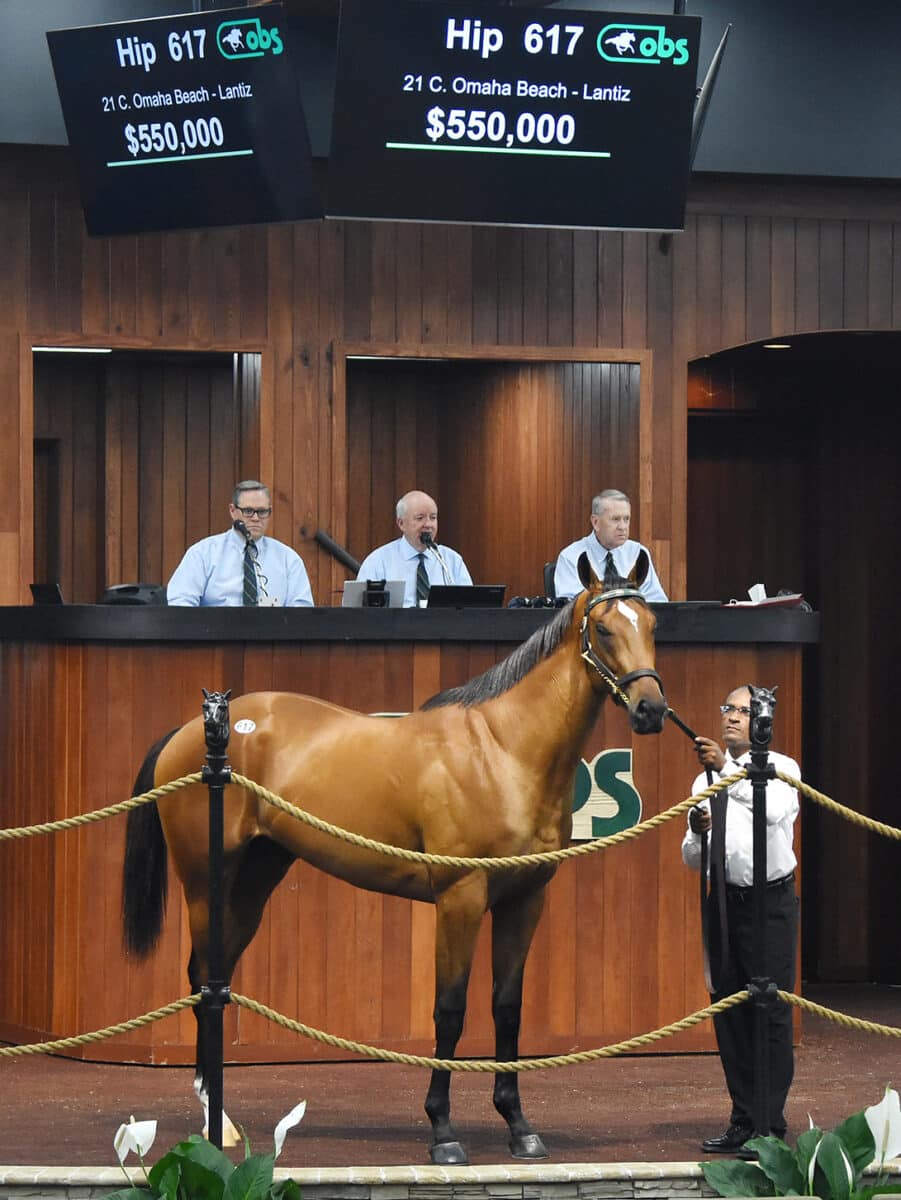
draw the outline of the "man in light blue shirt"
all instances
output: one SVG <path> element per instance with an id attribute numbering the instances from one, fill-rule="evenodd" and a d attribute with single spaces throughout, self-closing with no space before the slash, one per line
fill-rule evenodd
<path id="1" fill-rule="evenodd" d="M 631 507 L 628 497 L 620 490 L 606 489 L 593 498 L 590 519 L 593 533 L 576 541 L 560 552 L 557 560 L 554 579 L 556 597 L 569 599 L 583 590 L 578 573 L 578 560 L 582 552 L 586 552 L 593 568 L 600 579 L 613 572 L 619 577 L 627 578 L 642 549 L 648 556 L 648 572 L 639 590 L 649 602 L 666 602 L 668 598 L 655 571 L 650 553 L 641 543 L 629 539 Z"/>
<path id="2" fill-rule="evenodd" d="M 227 531 L 201 540 L 189 548 L 167 584 L 167 598 L 169 606 L 313 606 L 313 599 L 307 572 L 302 559 L 292 548 L 264 535 L 272 512 L 269 487 L 255 480 L 246 480 L 236 485 L 229 508 L 233 527 Z"/>
<path id="3" fill-rule="evenodd" d="M 451 548 L 435 544 L 438 526 L 438 515 L 436 502 L 424 492 L 414 490 L 401 497 L 396 504 L 396 521 L 402 537 L 372 551 L 362 562 L 357 576 L 358 580 L 404 580 L 404 607 L 423 606 L 431 584 L 472 584 L 471 576 L 461 556 Z M 424 568 L 424 578 L 419 567 Z"/>

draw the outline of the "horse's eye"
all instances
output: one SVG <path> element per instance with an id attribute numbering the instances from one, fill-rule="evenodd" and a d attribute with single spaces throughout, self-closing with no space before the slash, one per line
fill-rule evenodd
<path id="1" fill-rule="evenodd" d="M 598 622 L 595 625 L 596 632 L 603 637 L 607 637 L 611 636 L 609 630 L 605 626 Z"/>

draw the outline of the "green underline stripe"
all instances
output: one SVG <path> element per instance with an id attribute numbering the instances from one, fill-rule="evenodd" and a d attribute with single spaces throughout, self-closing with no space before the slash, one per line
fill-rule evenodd
<path id="1" fill-rule="evenodd" d="M 139 159 L 115 161 L 107 161 L 107 167 L 114 167 L 144 165 L 152 165 L 175 162 L 184 162 L 218 158 L 254 155 L 253 149 L 243 149 L 245 150 L 225 151 L 204 154 L 184 155 L 175 155 L 168 157 L 161 157 L 149 159 Z"/>
<path id="2" fill-rule="evenodd" d="M 385 148 L 404 150 L 452 151 L 474 153 L 518 154 L 548 156 L 569 157 L 611 158 L 611 152 L 576 151 L 509 147 L 499 146 L 473 146 L 443 145 L 408 143 L 397 143 L 387 142 Z"/>

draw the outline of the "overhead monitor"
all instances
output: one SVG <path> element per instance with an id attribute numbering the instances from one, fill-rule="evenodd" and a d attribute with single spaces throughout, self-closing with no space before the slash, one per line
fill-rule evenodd
<path id="1" fill-rule="evenodd" d="M 87 229 L 94 235 L 295 220 L 322 216 L 283 8 L 279 3 L 256 7 L 204 12 L 51 32 L 47 36 L 70 145 L 76 162 Z"/>
<path id="2" fill-rule="evenodd" d="M 671 230 L 683 227 L 700 31 L 700 18 L 483 4 L 480 0 L 426 3 L 415 0 L 342 0 L 327 204 L 327 216 L 538 226 Z"/>

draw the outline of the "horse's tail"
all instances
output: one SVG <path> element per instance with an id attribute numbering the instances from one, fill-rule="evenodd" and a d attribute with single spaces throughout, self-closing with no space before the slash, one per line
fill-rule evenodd
<path id="1" fill-rule="evenodd" d="M 159 938 L 166 908 L 168 885 L 168 869 L 167 850 L 156 801 L 144 804 L 128 812 L 122 888 L 123 938 L 125 950 L 143 959 L 151 952 Z M 177 730 L 173 730 L 160 739 L 149 751 L 139 771 L 132 792 L 133 796 L 141 795 L 154 788 L 154 771 L 159 755 Z"/>

